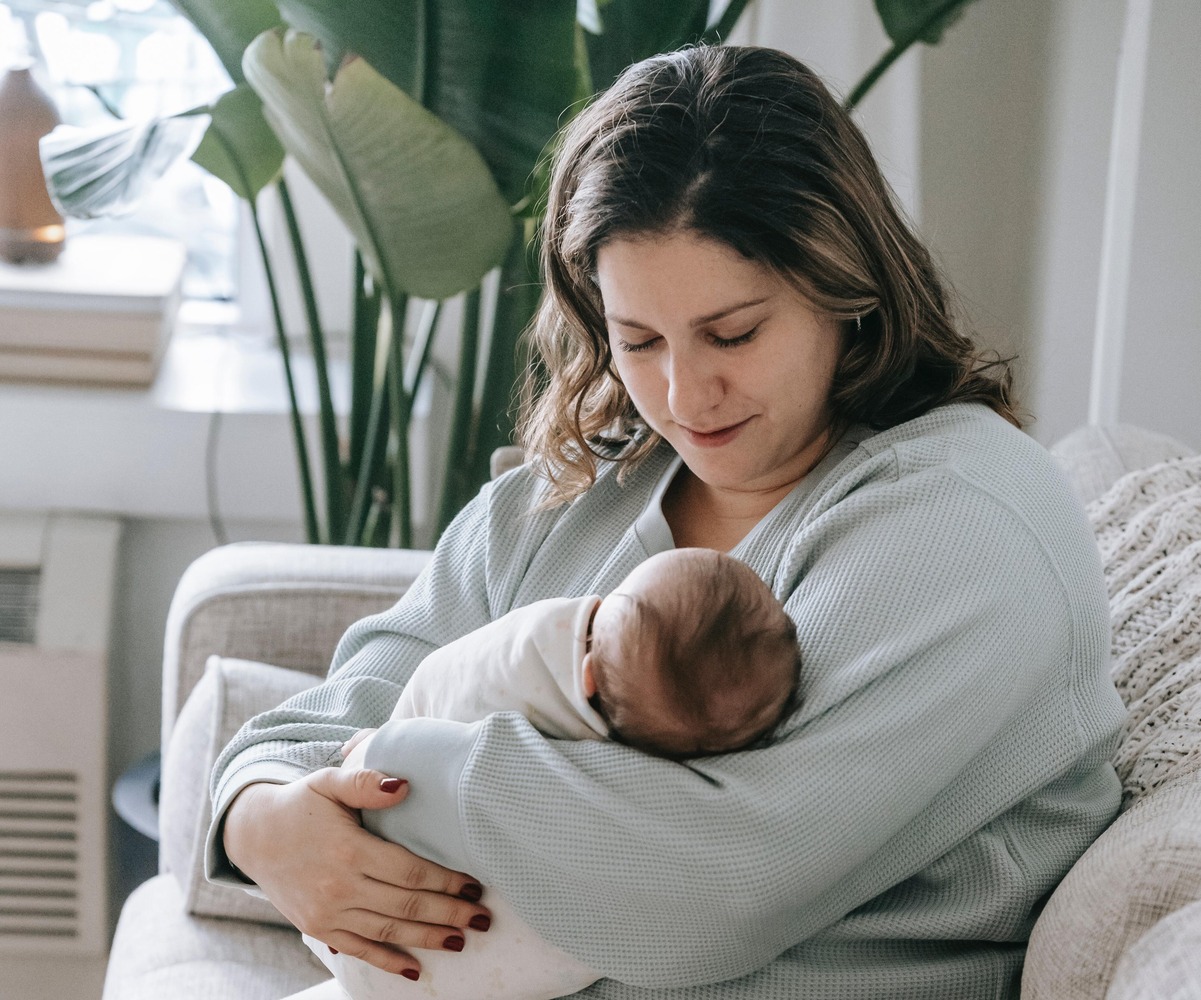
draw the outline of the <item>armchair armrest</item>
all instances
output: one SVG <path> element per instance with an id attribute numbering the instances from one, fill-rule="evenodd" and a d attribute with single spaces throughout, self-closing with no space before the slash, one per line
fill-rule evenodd
<path id="1" fill-rule="evenodd" d="M 183 574 L 171 603 L 166 628 L 163 671 L 162 746 L 168 747 L 174 722 L 186 698 L 204 672 L 206 660 L 213 654 L 268 663 L 324 677 L 337 642 L 353 621 L 388 608 L 404 594 L 429 559 L 429 552 L 419 551 L 270 543 L 240 543 L 216 548 L 197 559 Z"/>

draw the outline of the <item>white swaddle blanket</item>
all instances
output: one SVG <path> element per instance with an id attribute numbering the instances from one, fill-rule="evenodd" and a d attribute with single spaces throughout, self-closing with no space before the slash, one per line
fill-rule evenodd
<path id="1" fill-rule="evenodd" d="M 421 965 L 420 979 L 415 982 L 342 954 L 333 955 L 325 944 L 305 936 L 305 942 L 336 979 L 324 992 L 302 994 L 307 998 L 343 996 L 329 987 L 337 985 L 354 1000 L 393 1000 L 397 998 L 429 998 L 433 1000 L 551 1000 L 577 992 L 599 978 L 596 972 L 547 942 L 523 920 L 504 899 L 491 893 L 485 901 L 494 916 L 490 931 L 470 934 L 464 952 L 413 950 Z"/>
<path id="2" fill-rule="evenodd" d="M 599 598 L 592 596 L 572 599 L 549 599 L 514 611 L 430 654 L 418 667 L 393 712 L 392 720 L 422 716 L 473 723 L 496 711 L 519 711 L 549 737 L 600 740 L 607 728 L 588 704 L 581 687 L 580 666 L 586 646 L 587 626 Z M 494 891 L 483 900 L 493 915 L 489 931 L 468 934 L 464 952 L 414 950 L 421 965 L 420 979 L 415 982 L 342 954 L 333 955 L 324 943 L 305 936 L 305 942 L 336 979 L 297 996 L 310 1000 L 340 997 L 339 987 L 354 1000 L 385 1000 L 408 997 L 442 1000 L 550 1000 L 575 993 L 599 978 L 599 974 L 543 939 Z M 343 766 L 361 766 L 366 743 L 352 753 Z"/>

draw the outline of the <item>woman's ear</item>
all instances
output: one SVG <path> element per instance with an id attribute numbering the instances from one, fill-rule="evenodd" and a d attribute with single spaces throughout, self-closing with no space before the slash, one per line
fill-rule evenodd
<path id="1" fill-rule="evenodd" d="M 582 663 L 582 681 L 585 698 L 592 699 L 597 693 L 597 688 L 593 674 L 592 667 L 592 654 L 590 652 L 585 654 Z"/>

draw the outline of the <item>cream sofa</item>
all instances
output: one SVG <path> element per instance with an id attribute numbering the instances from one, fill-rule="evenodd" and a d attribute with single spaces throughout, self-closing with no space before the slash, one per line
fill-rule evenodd
<path id="1" fill-rule="evenodd" d="M 199 866 L 209 811 L 206 792 L 212 759 L 245 718 L 316 682 L 325 672 L 334 645 L 348 622 L 393 604 L 428 558 L 426 553 L 243 543 L 213 550 L 190 567 L 179 584 L 168 620 L 164 664 L 160 874 L 140 886 L 124 905 L 113 943 L 104 1000 L 275 1000 L 325 977 L 295 931 L 264 901 L 204 882 Z M 1161 472 L 1127 479 L 1123 497 L 1090 506 L 1106 560 L 1115 612 L 1115 667 L 1133 713 L 1116 760 L 1127 791 L 1124 812 L 1053 893 L 1033 930 L 1022 993 L 1033 1000 L 1062 1000 L 1201 997 L 1201 679 L 1201 621 L 1190 639 L 1192 619 L 1201 616 L 1201 459 L 1174 463 L 1165 486 Z M 1078 431 L 1054 450 L 1084 501 L 1095 501 L 1124 474 L 1189 454 L 1189 449 L 1158 435 L 1122 427 Z M 1147 578 L 1157 582 L 1150 603 L 1130 596 L 1147 592 Z M 1185 566 L 1173 576 L 1162 571 L 1164 560 Z M 1163 510 L 1187 516 L 1164 519 Z"/>

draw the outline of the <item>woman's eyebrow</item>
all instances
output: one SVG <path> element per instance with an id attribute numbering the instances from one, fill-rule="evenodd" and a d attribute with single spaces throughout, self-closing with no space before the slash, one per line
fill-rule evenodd
<path id="1" fill-rule="evenodd" d="M 771 295 L 760 298 L 744 301 L 709 314 L 691 320 L 689 325 L 694 328 L 714 322 L 747 308 L 767 302 Z M 624 326 L 649 331 L 653 329 L 652 328 L 636 320 L 606 312 L 605 317 L 606 319 Z"/>

